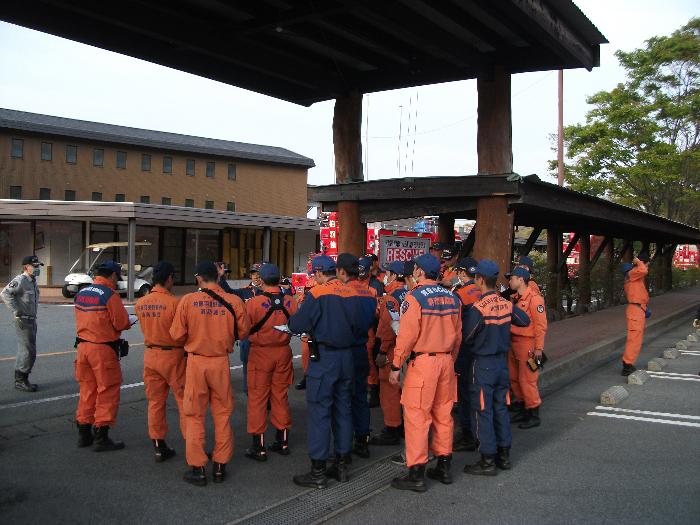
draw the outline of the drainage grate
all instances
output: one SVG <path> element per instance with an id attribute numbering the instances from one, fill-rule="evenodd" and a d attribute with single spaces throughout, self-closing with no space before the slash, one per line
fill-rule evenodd
<path id="1" fill-rule="evenodd" d="M 349 506 L 368 498 L 387 487 L 391 480 L 398 475 L 405 472 L 405 467 L 398 466 L 385 459 L 355 474 L 351 473 L 351 480 L 345 483 L 332 482 L 327 489 L 312 489 L 299 495 L 282 502 L 276 506 L 248 515 L 230 523 L 229 525 L 277 525 L 281 523 L 288 525 L 319 523 L 342 511 Z"/>

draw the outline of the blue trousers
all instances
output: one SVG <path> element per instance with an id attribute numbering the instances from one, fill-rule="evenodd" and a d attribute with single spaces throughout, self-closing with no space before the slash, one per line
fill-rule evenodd
<path id="1" fill-rule="evenodd" d="M 352 416 L 353 428 L 355 436 L 369 435 L 370 431 L 370 410 L 368 402 L 368 396 L 367 383 L 369 372 L 369 366 L 367 350 L 365 346 L 352 349 L 354 376 L 352 396 Z"/>
<path id="2" fill-rule="evenodd" d="M 469 377 L 470 381 L 469 390 L 472 413 L 472 431 L 479 444 L 479 452 L 484 455 L 495 455 L 498 447 L 510 447 L 512 443 L 512 437 L 510 429 L 510 420 L 506 404 L 510 383 L 506 354 L 490 356 L 474 356 L 470 369 Z"/>
<path id="3" fill-rule="evenodd" d="M 320 346 L 320 360 L 308 362 L 306 391 L 308 414 L 308 450 L 311 460 L 327 460 L 330 454 L 331 430 L 334 438 L 334 453 L 339 454 L 348 454 L 352 447 L 353 428 L 352 423 L 352 408 L 353 358 L 351 350 L 327 350 Z"/>
<path id="4" fill-rule="evenodd" d="M 250 348 L 250 342 L 248 338 L 240 340 L 239 344 L 240 352 L 240 358 L 242 363 L 243 369 L 243 390 L 246 396 L 248 392 L 247 373 L 247 368 L 249 356 Z"/>
<path id="5" fill-rule="evenodd" d="M 472 355 L 464 356 L 460 353 L 457 360 L 455 367 L 458 377 L 457 389 L 458 399 L 458 423 L 461 429 L 467 429 L 471 430 L 471 420 L 472 416 L 470 395 L 471 371 Z"/>

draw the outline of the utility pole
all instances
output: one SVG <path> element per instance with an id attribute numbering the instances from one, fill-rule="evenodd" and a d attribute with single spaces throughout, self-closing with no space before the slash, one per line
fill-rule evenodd
<path id="1" fill-rule="evenodd" d="M 558 145 L 557 149 L 558 173 L 557 177 L 559 186 L 563 186 L 564 182 L 564 142 L 563 119 L 563 70 L 559 70 L 558 73 Z"/>

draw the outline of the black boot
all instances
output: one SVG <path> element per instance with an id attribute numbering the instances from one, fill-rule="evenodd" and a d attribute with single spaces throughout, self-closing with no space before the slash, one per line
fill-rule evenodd
<path id="1" fill-rule="evenodd" d="M 293 477 L 293 482 L 299 486 L 319 489 L 326 488 L 327 484 L 326 469 L 326 460 L 311 460 L 312 464 L 311 471 L 305 474 L 297 475 Z"/>
<path id="2" fill-rule="evenodd" d="M 508 405 L 508 411 L 517 413 L 522 411 L 523 409 L 524 411 L 524 401 L 521 401 L 515 400 Z"/>
<path id="3" fill-rule="evenodd" d="M 328 478 L 332 478 L 340 482 L 346 482 L 349 480 L 348 473 L 348 464 L 351 463 L 351 459 L 350 454 L 342 455 L 336 454 L 334 462 L 326 471 L 326 475 Z"/>
<path id="4" fill-rule="evenodd" d="M 37 385 L 31 384 L 28 380 L 29 373 L 22 372 L 15 370 L 15 389 L 25 392 L 37 392 Z"/>
<path id="5" fill-rule="evenodd" d="M 472 434 L 471 429 L 464 427 L 461 432 L 461 435 L 454 441 L 453 446 L 453 452 L 466 451 L 475 451 L 478 445 Z"/>
<path id="6" fill-rule="evenodd" d="M 81 448 L 88 447 L 92 445 L 94 440 L 93 435 L 93 430 L 91 424 L 85 424 L 77 423 L 77 426 L 79 433 L 78 447 Z"/>
<path id="7" fill-rule="evenodd" d="M 306 389 L 306 376 L 303 376 L 301 380 L 295 384 L 295 389 L 298 390 L 302 390 Z"/>
<path id="8" fill-rule="evenodd" d="M 207 482 L 205 467 L 192 467 L 190 470 L 186 471 L 183 477 L 184 480 L 189 483 L 198 486 L 206 486 Z"/>
<path id="9" fill-rule="evenodd" d="M 464 471 L 465 473 L 474 475 L 495 476 L 498 474 L 495 462 L 495 455 L 486 455 L 482 454 L 480 461 L 473 465 L 469 465 L 465 466 Z"/>
<path id="10" fill-rule="evenodd" d="M 379 389 L 379 385 L 369 385 L 368 402 L 369 408 L 374 408 L 380 406 Z"/>
<path id="11" fill-rule="evenodd" d="M 226 476 L 226 464 L 218 463 L 214 462 L 213 483 L 221 483 L 225 480 Z"/>
<path id="12" fill-rule="evenodd" d="M 267 461 L 267 454 L 266 449 L 264 445 L 264 434 L 253 434 L 252 439 L 252 446 L 245 451 L 245 456 L 251 459 L 262 462 Z"/>
<path id="13" fill-rule="evenodd" d="M 288 433 L 287 429 L 276 429 L 276 439 L 269 447 L 268 445 L 268 450 L 279 453 L 281 455 L 289 455 L 291 451 L 290 450 L 288 444 Z"/>
<path id="14" fill-rule="evenodd" d="M 352 452 L 362 458 L 370 458 L 369 443 L 369 435 L 360 435 L 355 437 L 355 443 Z"/>
<path id="15" fill-rule="evenodd" d="M 165 440 L 161 440 L 155 439 L 153 442 L 155 454 L 155 462 L 163 462 L 175 456 L 176 454 L 175 450 L 167 446 Z"/>
<path id="16" fill-rule="evenodd" d="M 528 409 L 529 417 L 518 425 L 518 428 L 523 429 L 528 429 L 540 426 L 539 407 L 537 407 L 532 409 Z"/>
<path id="17" fill-rule="evenodd" d="M 496 456 L 495 461 L 497 467 L 502 470 L 510 470 L 512 467 L 509 456 L 510 447 L 498 447 Z"/>
<path id="18" fill-rule="evenodd" d="M 623 365 L 621 373 L 622 376 L 628 376 L 634 372 L 636 371 L 636 367 L 632 364 L 628 364 L 623 361 Z"/>
<path id="19" fill-rule="evenodd" d="M 530 416 L 530 411 L 523 406 L 522 410 L 518 412 L 512 412 L 510 416 L 510 423 L 520 423 L 529 420 Z"/>
<path id="20" fill-rule="evenodd" d="M 446 456 L 438 456 L 436 467 L 427 469 L 427 476 L 432 479 L 439 481 L 444 484 L 451 484 L 453 481 L 450 471 L 452 455 L 448 455 Z"/>
<path id="21" fill-rule="evenodd" d="M 416 465 L 409 468 L 407 476 L 394 478 L 391 483 L 391 486 L 400 490 L 409 490 L 417 492 L 424 492 L 428 489 L 425 480 L 425 465 Z"/>
<path id="22" fill-rule="evenodd" d="M 394 446 L 400 444 L 400 427 L 391 427 L 385 426 L 379 435 L 372 436 L 369 443 L 373 445 L 384 446 Z"/>
<path id="23" fill-rule="evenodd" d="M 93 450 L 97 452 L 111 451 L 122 450 L 126 445 L 120 441 L 114 441 L 109 438 L 109 426 L 94 427 L 94 439 Z"/>

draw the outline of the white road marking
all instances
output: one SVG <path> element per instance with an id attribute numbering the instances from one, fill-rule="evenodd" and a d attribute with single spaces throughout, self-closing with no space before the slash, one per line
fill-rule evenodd
<path id="1" fill-rule="evenodd" d="M 700 379 L 700 377 L 696 374 L 676 373 L 672 372 L 652 371 L 647 371 L 647 373 L 652 374 L 665 375 L 669 376 L 690 377 L 696 378 Z"/>
<path id="2" fill-rule="evenodd" d="M 700 420 L 700 416 L 688 415 L 672 413 L 659 412 L 640 410 L 628 409 L 604 406 L 596 406 L 594 410 L 599 410 L 608 411 L 629 413 L 653 416 L 671 417 L 681 419 Z"/>
<path id="3" fill-rule="evenodd" d="M 586 415 L 620 419 L 637 421 L 657 423 L 680 426 L 700 428 L 700 423 L 697 423 L 685 421 L 679 421 L 667 419 L 661 419 L 626 415 L 620 414 L 615 414 L 596 412 L 590 412 Z"/>
<path id="4" fill-rule="evenodd" d="M 648 372 L 650 376 L 657 379 L 672 380 L 678 380 L 694 382 L 700 382 L 700 376 L 696 377 L 686 377 L 670 376 L 658 375 L 652 372 Z"/>
<path id="5" fill-rule="evenodd" d="M 681 350 L 680 353 L 680 354 L 684 355 L 699 356 L 700 356 L 700 351 L 685 351 Z"/>

